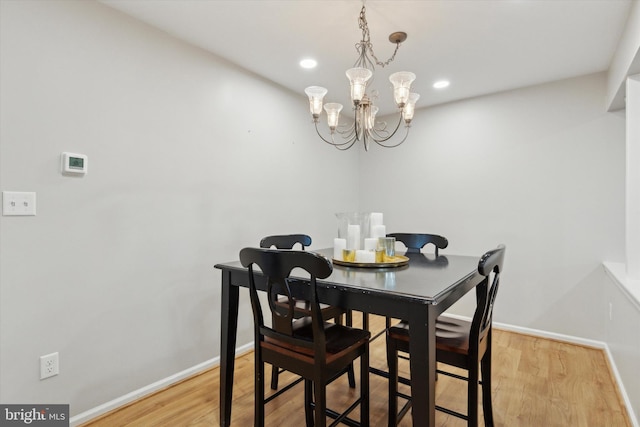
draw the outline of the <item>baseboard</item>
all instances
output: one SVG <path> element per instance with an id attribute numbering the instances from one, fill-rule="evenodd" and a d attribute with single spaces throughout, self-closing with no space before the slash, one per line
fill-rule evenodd
<path id="1" fill-rule="evenodd" d="M 212 367 L 219 365 L 220 360 L 219 356 L 206 361 L 134 391 L 74 416 L 70 418 L 70 427 L 74 427 L 87 422 L 91 420 L 134 401 L 142 398 Z M 236 349 L 236 355 L 241 355 L 253 349 L 253 342 L 252 342 Z"/>
<path id="2" fill-rule="evenodd" d="M 609 348 L 605 342 L 567 335 L 541 330 L 505 324 L 497 322 L 493 322 L 493 326 L 497 329 L 513 332 L 536 336 L 543 338 L 579 345 L 589 347 L 600 349 L 604 349 Z"/>

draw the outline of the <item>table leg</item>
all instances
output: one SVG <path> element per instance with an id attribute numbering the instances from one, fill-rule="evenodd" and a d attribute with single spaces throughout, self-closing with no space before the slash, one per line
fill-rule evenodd
<path id="1" fill-rule="evenodd" d="M 435 389 L 436 367 L 435 326 L 435 316 L 432 312 L 430 305 L 412 308 L 409 316 L 410 332 L 410 362 L 413 427 L 426 427 L 435 425 Z"/>
<path id="2" fill-rule="evenodd" d="M 239 294 L 239 287 L 231 285 L 231 273 L 228 271 L 223 271 L 222 284 L 221 311 L 220 376 L 220 427 L 227 427 L 231 425 L 231 412 L 235 355 Z"/>

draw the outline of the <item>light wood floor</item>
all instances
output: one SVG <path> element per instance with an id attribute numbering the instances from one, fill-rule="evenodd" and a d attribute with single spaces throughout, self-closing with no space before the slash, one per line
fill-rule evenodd
<path id="1" fill-rule="evenodd" d="M 604 353 L 600 350 L 494 329 L 493 382 L 493 400 L 495 426 L 570 427 L 590 426 L 597 427 L 631 427 Z M 202 373 L 83 425 L 83 427 L 147 426 L 219 426 L 219 368 L 212 368 Z M 232 425 L 247 427 L 253 424 L 253 352 L 237 357 L 235 374 Z M 303 386 L 299 383 L 295 388 L 269 403 L 266 410 L 266 426 L 304 426 L 303 401 Z M 440 375 L 436 388 L 436 404 L 466 412 L 466 383 Z M 387 426 L 387 379 L 371 374 L 371 422 L 373 426 Z M 349 389 L 344 377 L 329 385 L 329 406 L 338 409 L 345 408 L 348 400 L 356 396 L 356 390 Z M 371 344 L 371 365 L 386 370 L 384 338 L 380 337 Z M 463 420 L 436 412 L 436 426 L 465 426 Z M 371 332 L 384 329 L 384 320 L 376 316 L 371 316 Z M 400 426 L 411 426 L 411 418 L 409 413 L 401 422 Z M 408 373 L 408 362 L 401 361 L 401 372 Z M 288 374 L 281 374 L 281 384 L 286 384 Z"/>

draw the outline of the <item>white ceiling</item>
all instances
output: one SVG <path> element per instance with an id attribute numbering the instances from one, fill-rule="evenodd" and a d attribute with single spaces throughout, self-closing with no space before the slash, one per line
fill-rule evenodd
<path id="1" fill-rule="evenodd" d="M 394 111 L 387 76 L 396 71 L 413 71 L 418 76 L 411 90 L 421 95 L 418 108 L 510 89 L 607 70 L 630 11 L 631 0 L 367 0 L 365 4 L 374 51 L 379 60 L 384 61 L 392 54 L 394 47 L 387 39 L 394 30 L 408 33 L 407 41 L 402 44 L 394 62 L 375 73 L 375 86 L 380 92 L 381 113 Z M 348 82 L 343 71 L 352 67 L 356 59 L 355 43 L 361 39 L 358 18 L 362 4 L 361 0 L 101 0 L 101 2 L 228 60 L 304 96 L 304 87 L 318 85 L 330 89 L 325 101 L 342 102 L 348 111 Z M 315 70 L 303 70 L 298 64 L 304 57 L 314 57 L 319 64 Z M 452 85 L 444 90 L 432 89 L 433 82 L 443 78 L 449 79 Z"/>

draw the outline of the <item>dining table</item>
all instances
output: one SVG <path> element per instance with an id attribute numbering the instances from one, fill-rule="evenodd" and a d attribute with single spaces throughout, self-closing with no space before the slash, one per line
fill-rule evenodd
<path id="1" fill-rule="evenodd" d="M 407 254 L 408 262 L 399 267 L 352 266 L 335 263 L 331 276 L 317 281 L 317 294 L 320 302 L 355 311 L 408 320 L 411 326 L 409 341 L 410 351 L 410 377 L 412 405 L 412 422 L 414 427 L 435 426 L 436 340 L 436 318 L 468 292 L 480 284 L 483 278 L 478 271 L 479 256 L 430 254 L 423 253 Z M 240 287 L 249 288 L 248 270 L 237 260 L 214 265 L 222 272 L 221 287 L 220 410 L 220 427 L 231 426 L 232 396 Z M 256 268 L 256 286 L 258 290 L 266 291 L 266 280 Z M 333 248 L 313 250 L 331 259 L 333 255 Z M 291 276 L 302 280 L 307 279 L 303 271 L 299 273 L 294 269 Z"/>

